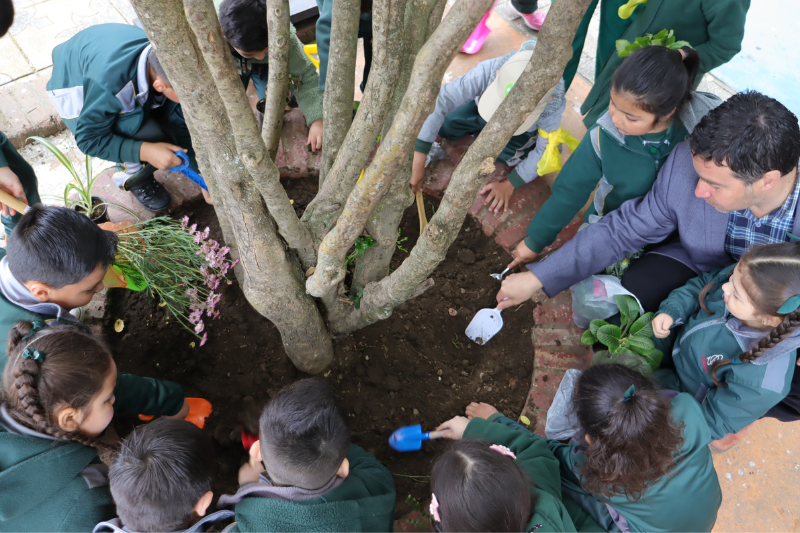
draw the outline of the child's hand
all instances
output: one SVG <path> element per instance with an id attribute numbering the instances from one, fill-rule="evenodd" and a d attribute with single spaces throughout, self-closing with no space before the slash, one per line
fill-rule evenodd
<path id="1" fill-rule="evenodd" d="M 28 202 L 21 183 L 17 175 L 7 166 L 0 168 L 0 190 L 9 193 L 10 195 L 20 199 L 27 204 Z M 3 216 L 15 215 L 16 211 L 10 208 L 4 204 L 0 204 Z"/>
<path id="2" fill-rule="evenodd" d="M 157 143 L 143 142 L 140 148 L 140 160 L 151 164 L 160 170 L 164 170 L 182 165 L 181 159 L 173 152 L 180 151 L 187 152 L 187 150 L 173 144 L 160 142 Z"/>
<path id="3" fill-rule="evenodd" d="M 479 194 L 487 196 L 483 205 L 489 205 L 488 210 L 497 213 L 502 209 L 506 213 L 509 201 L 515 189 L 513 185 L 507 179 L 501 181 L 489 183 L 480 189 Z"/>
<path id="4" fill-rule="evenodd" d="M 459 440 L 463 437 L 463 433 L 470 421 L 465 417 L 457 416 L 436 427 L 436 431 L 446 431 L 442 438 L 445 438 L 455 440 Z"/>
<path id="5" fill-rule="evenodd" d="M 310 146 L 312 151 L 317 151 L 322 148 L 323 132 L 323 120 L 319 119 L 311 124 L 308 135 L 307 146 Z"/>
<path id="6" fill-rule="evenodd" d="M 244 464 L 240 469 L 238 475 L 238 479 L 239 485 L 243 485 L 247 483 L 254 483 L 259 481 L 259 475 L 263 470 L 263 464 L 257 466 L 254 459 L 250 458 L 249 462 Z"/>
<path id="7" fill-rule="evenodd" d="M 673 324 L 673 318 L 669 315 L 665 313 L 660 313 L 653 319 L 652 324 L 654 334 L 656 338 L 664 338 L 668 337 L 670 333 L 669 329 Z"/>
<path id="8" fill-rule="evenodd" d="M 466 409 L 466 414 L 469 419 L 476 418 L 488 419 L 492 415 L 499 412 L 494 406 L 483 402 L 471 402 Z"/>
<path id="9" fill-rule="evenodd" d="M 414 194 L 422 190 L 425 177 L 425 163 L 427 158 L 427 154 L 415 151 L 414 154 L 412 166 L 412 172 L 410 182 L 410 188 Z"/>
<path id="10" fill-rule="evenodd" d="M 184 403 L 181 409 L 177 414 L 170 416 L 163 416 L 163 418 L 172 419 L 182 420 L 186 418 L 190 411 L 190 405 L 187 399 L 184 399 Z"/>
<path id="11" fill-rule="evenodd" d="M 523 239 L 517 246 L 513 253 L 514 259 L 508 266 L 508 268 L 513 268 L 521 264 L 527 264 L 532 262 L 538 257 L 538 253 L 532 251 L 527 246 Z"/>

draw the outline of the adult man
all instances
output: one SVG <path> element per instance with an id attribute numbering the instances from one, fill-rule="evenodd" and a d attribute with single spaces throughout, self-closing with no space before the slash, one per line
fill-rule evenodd
<path id="1" fill-rule="evenodd" d="M 506 277 L 497 296 L 500 310 L 531 298 L 539 289 L 552 296 L 649 244 L 662 244 L 632 264 L 622 281 L 640 300 L 646 310 L 654 310 L 669 293 L 695 275 L 734 263 L 752 245 L 800 240 L 800 218 L 797 213 L 800 184 L 797 178 L 800 155 L 800 129 L 796 116 L 778 101 L 756 92 L 747 92 L 735 95 L 705 116 L 686 142 L 678 146 L 663 167 L 653 188 L 646 196 L 625 202 L 620 208 L 577 234 L 572 240 L 541 262 L 527 265 L 529 272 Z M 800 382 L 784 403 L 800 389 Z M 800 401 L 797 397 L 797 412 L 800 417 Z"/>

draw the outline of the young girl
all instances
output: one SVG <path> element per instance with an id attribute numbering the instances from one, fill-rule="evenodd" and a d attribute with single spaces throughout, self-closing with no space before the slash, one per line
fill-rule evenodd
<path id="1" fill-rule="evenodd" d="M 657 376 L 666 387 L 693 394 L 699 402 L 713 438 L 712 449 L 722 452 L 737 443 L 743 435 L 725 437 L 740 432 L 785 398 L 790 389 L 800 340 L 800 312 L 798 308 L 800 289 L 800 244 L 782 243 L 753 248 L 743 256 L 738 264 L 696 277 L 682 288 L 673 291 L 661 305 L 653 324 L 655 336 L 666 340 L 656 343 L 668 358 L 670 353 L 675 369 L 659 369 Z M 669 328 L 678 325 L 670 335 Z"/>
<path id="2" fill-rule="evenodd" d="M 527 236 L 517 247 L 510 267 L 533 261 L 541 251 L 552 243 L 561 231 L 583 207 L 597 188 L 593 202 L 584 215 L 584 220 L 591 223 L 617 208 L 627 200 L 645 195 L 651 188 L 661 167 L 675 146 L 687 136 L 706 113 L 722 102 L 714 95 L 693 92 L 692 88 L 700 63 L 700 56 L 689 46 L 677 51 L 661 46 L 648 46 L 631 54 L 614 73 L 609 109 L 587 133 L 584 140 L 570 157 L 552 186 L 551 196 L 536 214 L 528 227 Z"/>
<path id="3" fill-rule="evenodd" d="M 90 531 L 98 522 L 113 518 L 115 514 L 104 471 L 96 451 L 110 448 L 97 439 L 109 424 L 116 410 L 133 414 L 174 414 L 181 409 L 184 395 L 177 384 L 118 374 L 111 354 L 102 343 L 81 329 L 73 326 L 45 326 L 41 323 L 20 322 L 9 334 L 9 358 L 3 375 L 2 398 L 0 405 L 0 531 Z M 149 390 L 156 396 L 150 399 L 136 392 L 124 392 L 125 388 L 138 388 L 139 392 Z"/>
<path id="4" fill-rule="evenodd" d="M 431 474 L 432 501 L 430 509 L 436 531 L 483 531 L 514 532 L 527 531 L 546 532 L 603 531 L 597 523 L 573 502 L 561 499 L 561 478 L 558 461 L 548 447 L 548 442 L 501 415 L 489 405 L 473 403 L 466 410 L 471 419 L 456 417 L 442 424 L 437 430 L 447 430 L 445 437 L 459 441 L 448 448 L 434 463 Z"/>

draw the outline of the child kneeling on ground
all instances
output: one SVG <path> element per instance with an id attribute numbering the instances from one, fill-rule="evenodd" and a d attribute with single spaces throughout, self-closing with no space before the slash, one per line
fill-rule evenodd
<path id="1" fill-rule="evenodd" d="M 260 440 L 255 442 L 250 449 L 251 462 L 242 467 L 239 474 L 240 487 L 236 494 L 221 496 L 218 507 L 234 506 L 236 524 L 231 531 L 393 531 L 395 492 L 392 474 L 371 455 L 349 441 L 351 436 L 346 413 L 339 398 L 323 381 L 305 378 L 279 392 L 266 406 L 260 419 Z"/>
<path id="2" fill-rule="evenodd" d="M 653 323 L 654 333 L 660 340 L 655 344 L 674 365 L 674 369 L 659 369 L 655 374 L 666 387 L 692 394 L 698 400 L 714 441 L 710 444 L 713 451 L 725 451 L 740 441 L 752 424 L 785 399 L 791 388 L 800 340 L 800 296 L 800 243 L 780 243 L 753 248 L 743 255 L 739 263 L 695 278 L 681 288 L 674 290 L 661 305 Z"/>
<path id="3" fill-rule="evenodd" d="M 117 373 L 116 365 L 106 346 L 79 327 L 63 325 L 46 326 L 42 323 L 21 322 L 9 333 L 9 356 L 3 376 L 0 410 L 0 531 L 90 531 L 99 521 L 111 519 L 115 515 L 105 469 L 98 457 L 97 450 L 111 450 L 99 438 L 109 425 L 115 412 L 160 414 L 175 414 L 183 403 L 182 389 L 176 384 Z M 146 396 L 138 393 L 152 388 L 154 395 Z"/>
<path id="4" fill-rule="evenodd" d="M 441 87 L 434 111 L 426 120 L 421 129 L 416 142 L 410 184 L 413 193 L 421 190 L 424 182 L 426 161 L 437 135 L 447 139 L 457 140 L 472 134 L 478 134 L 485 126 L 522 73 L 532 56 L 536 42 L 530 41 L 523 44 L 520 51 L 482 62 L 462 77 Z M 500 154 L 497 160 L 513 168 L 507 179 L 485 185 L 479 193 L 486 196 L 485 204 L 494 212 L 505 211 L 513 191 L 538 177 L 538 165 L 550 141 L 540 133 L 551 134 L 559 129 L 562 115 L 566 107 L 564 84 L 562 79 L 545 97 L 517 131 Z"/>
<path id="5" fill-rule="evenodd" d="M 94 528 L 93 533 L 108 532 L 124 533 L 137 532 L 185 531 L 186 533 L 203 532 L 214 526 L 216 531 L 223 529 L 219 525 L 226 521 L 231 521 L 234 515 L 233 511 L 220 511 L 207 515 L 207 511 L 213 499 L 211 485 L 216 465 L 213 444 L 209 436 L 190 422 L 180 420 L 160 419 L 136 428 L 123 442 L 109 469 L 110 490 L 116 505 L 118 518 L 100 523 Z"/>

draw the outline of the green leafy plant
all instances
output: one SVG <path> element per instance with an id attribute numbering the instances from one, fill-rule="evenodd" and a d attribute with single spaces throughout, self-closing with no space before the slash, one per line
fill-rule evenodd
<path id="1" fill-rule="evenodd" d="M 417 530 L 429 531 L 433 518 L 425 508 L 420 501 L 415 498 L 410 494 L 408 494 L 405 500 L 410 509 L 409 513 L 402 519 L 405 522 L 410 524 Z M 428 476 L 403 476 L 406 477 L 430 477 Z M 415 513 L 422 517 L 420 518 L 413 516 Z"/>
<path id="2" fill-rule="evenodd" d="M 408 237 L 402 237 L 401 239 L 401 228 L 398 228 L 398 231 L 396 245 L 398 249 L 406 253 L 410 252 L 405 248 L 401 244 L 405 242 L 408 240 Z"/>
<path id="3" fill-rule="evenodd" d="M 354 288 L 354 292 L 348 297 L 349 301 L 353 302 L 355 309 L 360 309 L 360 304 L 363 297 L 363 287 L 359 285 Z"/>
<path id="4" fill-rule="evenodd" d="M 347 265 L 352 265 L 358 257 L 363 255 L 365 251 L 376 244 L 374 240 L 370 236 L 362 235 L 357 238 L 354 245 L 354 249 L 353 253 L 347 256 L 346 261 Z"/>
<path id="5" fill-rule="evenodd" d="M 660 350 L 656 349 L 652 338 L 653 334 L 652 321 L 655 313 L 649 312 L 640 316 L 640 308 L 636 299 L 628 295 L 617 295 L 615 299 L 621 318 L 621 325 L 617 326 L 600 319 L 591 321 L 589 329 L 584 332 L 581 338 L 582 344 L 593 345 L 599 342 L 608 349 L 595 352 L 591 362 L 591 366 L 601 364 L 618 363 L 638 371 L 646 376 L 652 375 L 653 371 L 659 367 L 663 354 Z"/>
<path id="6" fill-rule="evenodd" d="M 622 39 L 616 41 L 616 47 L 617 53 L 620 58 L 625 58 L 635 51 L 650 45 L 657 45 L 664 46 L 671 49 L 679 49 L 685 46 L 692 46 L 686 41 L 677 41 L 672 30 L 665 29 L 655 34 L 646 34 L 645 36 L 637 37 L 632 43 L 626 40 Z"/>
<path id="7" fill-rule="evenodd" d="M 644 255 L 644 248 L 636 252 L 627 254 L 624 259 L 606 268 L 603 272 L 607 275 L 611 275 L 621 279 L 624 274 L 630 265 L 631 261 Z"/>

